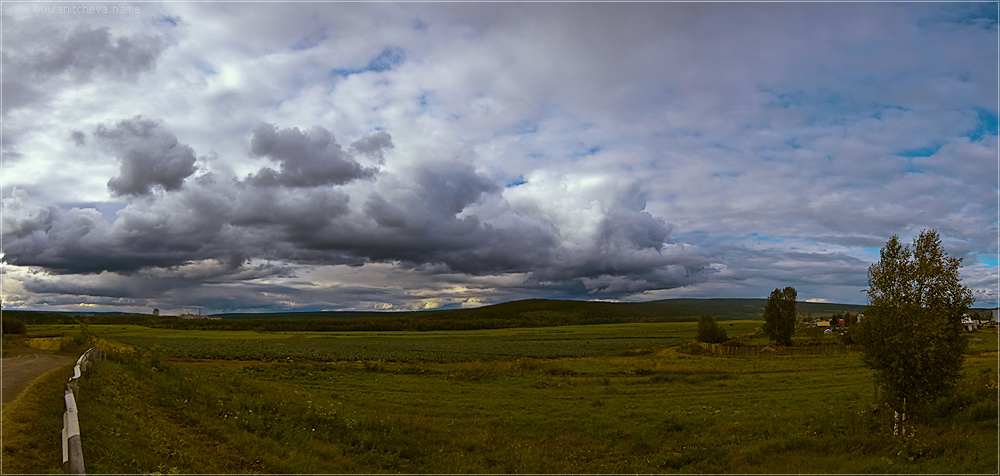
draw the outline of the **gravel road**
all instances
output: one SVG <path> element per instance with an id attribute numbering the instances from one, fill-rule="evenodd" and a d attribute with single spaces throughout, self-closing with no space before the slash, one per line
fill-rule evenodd
<path id="1" fill-rule="evenodd" d="M 24 388 L 34 379 L 47 371 L 73 362 L 73 358 L 39 351 L 30 351 L 14 357 L 6 358 L 0 361 L 2 373 L 0 373 L 0 404 L 5 404 L 13 401 Z M 67 379 L 72 375 L 67 374 Z"/>

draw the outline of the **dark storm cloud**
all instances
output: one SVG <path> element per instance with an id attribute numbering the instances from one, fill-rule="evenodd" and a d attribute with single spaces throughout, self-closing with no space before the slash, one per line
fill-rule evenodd
<path id="1" fill-rule="evenodd" d="M 196 158 L 192 147 L 180 143 L 174 135 L 158 122 L 137 116 L 131 119 L 118 122 L 113 128 L 102 125 L 97 128 L 94 134 L 100 144 L 110 150 L 121 162 L 120 175 L 108 180 L 108 187 L 115 195 L 148 195 L 157 185 L 168 191 L 179 189 L 186 178 L 194 173 Z"/>
<path id="2" fill-rule="evenodd" d="M 253 130 L 250 147 L 251 154 L 258 157 L 266 157 L 279 163 L 279 170 L 266 167 L 246 179 L 252 184 L 266 186 L 308 187 L 323 185 L 341 185 L 357 179 L 373 178 L 378 169 L 363 167 L 337 143 L 331 132 L 320 126 L 316 126 L 304 132 L 297 128 L 279 129 L 274 125 L 263 123 Z M 362 144 L 369 151 L 382 150 L 371 145 Z"/>
<path id="3" fill-rule="evenodd" d="M 359 264 L 366 257 L 315 246 L 324 232 L 339 225 L 335 220 L 347 214 L 350 197 L 342 191 L 330 188 L 265 185 L 252 180 L 243 182 L 208 172 L 193 178 L 195 154 L 191 147 L 182 143 L 161 123 L 138 117 L 117 123 L 114 127 L 99 126 L 94 135 L 97 142 L 121 160 L 121 174 L 108 182 L 109 189 L 129 201 L 109 222 L 94 208 L 63 208 L 35 204 L 22 189 L 3 200 L 5 252 L 8 260 L 19 265 L 43 267 L 57 273 L 97 273 L 103 271 L 134 273 L 147 268 L 172 268 L 203 260 L 214 260 L 232 276 L 245 274 L 247 261 L 254 258 L 312 262 Z M 162 188 L 163 193 L 151 193 Z"/>
<path id="4" fill-rule="evenodd" d="M 184 261 L 155 250 L 131 249 L 123 241 L 123 235 L 116 232 L 97 210 L 74 208 L 67 210 L 55 206 L 45 207 L 32 202 L 24 191 L 15 189 L 11 196 L 3 199 L 4 241 L 5 258 L 10 264 L 40 267 L 56 273 L 96 273 L 104 271 L 130 271 L 147 266 L 171 266 Z"/>
<path id="5" fill-rule="evenodd" d="M 50 212 L 48 208 L 32 203 L 24 190 L 15 188 L 9 196 L 3 200 L 3 208 L 2 219 L 5 242 L 5 251 L 9 254 L 15 240 L 19 240 L 18 249 L 27 249 L 44 247 L 45 243 L 44 231 L 50 219 Z"/>
<path id="6" fill-rule="evenodd" d="M 219 299 L 207 288 L 195 289 L 195 282 L 209 287 L 276 276 L 293 276 L 300 265 L 361 265 L 380 262 L 408 272 L 475 277 L 523 275 L 524 296 L 539 288 L 548 295 L 620 297 L 649 289 L 680 286 L 703 280 L 705 258 L 665 244 L 672 227 L 646 211 L 646 192 L 637 184 L 613 186 L 611 192 L 597 186 L 585 201 L 597 205 L 585 218 L 599 224 L 585 243 L 562 236 L 568 224 L 553 216 L 534 216 L 511 207 L 500 183 L 460 160 L 417 163 L 391 175 L 364 168 L 337 144 L 329 130 L 316 126 L 306 132 L 264 124 L 253 130 L 250 153 L 280 162 L 278 170 L 265 168 L 243 180 L 211 171 L 195 176 L 195 150 L 177 139 L 164 123 L 138 117 L 95 128 L 94 142 L 121 160 L 120 174 L 108 182 L 109 189 L 128 203 L 111 218 L 92 208 L 62 208 L 34 203 L 25 191 L 17 189 L 3 203 L 5 258 L 13 264 L 45 269 L 58 277 L 24 281 L 23 286 L 29 292 L 96 296 L 111 299 L 168 298 L 173 292 L 206 292 L 205 300 Z M 393 146 L 390 134 L 381 131 L 351 144 L 354 152 L 373 156 Z M 374 179 L 367 199 L 351 208 L 351 194 L 339 185 L 361 179 Z M 290 288 L 279 290 L 293 301 L 321 302 L 316 292 Z M 63 278 L 73 273 L 95 278 L 84 282 Z M 551 199 L 543 189 L 529 200 L 540 202 Z M 240 307 L 223 299 L 225 308 Z M 579 213 L 567 207 L 558 213 Z M 75 141 L 84 134 L 70 134 Z"/>
<path id="7" fill-rule="evenodd" d="M 672 288 L 694 284 L 706 280 L 712 272 L 706 267 L 714 261 L 693 250 L 685 250 L 682 246 L 666 246 L 670 227 L 664 221 L 645 212 L 630 210 L 623 207 L 609 213 L 602 223 L 600 235 L 590 247 L 578 250 L 555 250 L 555 259 L 549 266 L 535 270 L 530 279 L 536 282 L 580 282 L 587 288 L 587 294 L 616 298 L 651 290 Z"/>
<path id="8" fill-rule="evenodd" d="M 66 276 L 44 279 L 37 276 L 30 277 L 23 282 L 24 290 L 37 294 L 108 297 L 109 298 L 153 298 L 184 284 L 177 280 L 170 280 L 128 277 L 108 273 L 104 273 L 96 279 L 85 281 Z"/>
<path id="9" fill-rule="evenodd" d="M 374 193 L 365 204 L 365 213 L 380 225 L 389 228 L 395 228 L 409 234 L 419 233 L 455 222 L 462 222 L 475 225 L 455 216 L 468 206 L 476 202 L 485 194 L 495 193 L 500 189 L 490 179 L 477 173 L 469 165 L 450 163 L 428 165 L 414 171 L 411 183 L 398 183 L 400 188 L 394 189 L 392 200 L 388 200 L 378 193 Z"/>
<path id="10" fill-rule="evenodd" d="M 527 271 L 550 262 L 551 249 L 557 244 L 546 224 L 514 215 L 498 217 L 482 217 L 467 209 L 487 201 L 501 201 L 501 187 L 466 164 L 442 162 L 422 166 L 407 173 L 407 180 L 394 182 L 382 192 L 373 192 L 363 206 L 364 215 L 377 225 L 368 235 L 350 246 L 358 246 L 358 251 L 376 261 L 400 261 L 412 266 L 428 264 L 444 264 L 449 271 L 476 275 Z M 361 237 L 343 237 L 353 241 Z"/>

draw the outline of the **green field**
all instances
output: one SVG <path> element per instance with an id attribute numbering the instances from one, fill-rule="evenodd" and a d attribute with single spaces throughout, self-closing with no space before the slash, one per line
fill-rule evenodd
<path id="1" fill-rule="evenodd" d="M 681 322 L 430 332 L 312 332 L 188 331 L 116 325 L 90 325 L 89 331 L 101 338 L 135 346 L 137 354 L 114 353 L 83 380 L 79 403 L 87 469 L 92 473 L 372 473 L 393 472 L 416 473 L 998 473 L 997 332 L 974 332 L 962 382 L 955 396 L 938 402 L 917 415 L 914 436 L 903 442 L 891 437 L 890 414 L 876 404 L 872 380 L 856 352 L 848 352 L 834 338 L 825 338 L 811 351 L 782 356 L 760 351 L 753 358 L 697 355 L 701 348 L 691 344 L 697 324 Z M 79 333 L 80 326 L 30 326 L 33 336 Z M 755 330 L 760 321 L 722 322 L 731 336 Z M 58 469 L 58 445 L 52 464 L 32 469 L 42 472 Z"/>
<path id="2" fill-rule="evenodd" d="M 616 324 L 531 328 L 497 329 L 476 331 L 382 332 L 289 332 L 261 333 L 250 331 L 191 331 L 149 328 L 136 326 L 90 325 L 90 331 L 102 337 L 138 347 L 159 350 L 174 358 L 275 361 L 319 361 L 450 362 L 477 360 L 507 360 L 521 358 L 554 358 L 608 355 L 627 355 L 680 344 L 691 339 L 696 330 L 697 323 L 653 323 L 649 324 Z M 71 335 L 79 330 L 79 326 L 45 326 L 31 331 L 31 335 Z M 753 330 L 760 322 L 742 321 L 727 327 L 737 333 Z"/>

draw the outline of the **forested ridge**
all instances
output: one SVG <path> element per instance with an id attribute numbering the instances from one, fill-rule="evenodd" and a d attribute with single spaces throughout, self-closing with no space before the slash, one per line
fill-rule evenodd
<path id="1" fill-rule="evenodd" d="M 396 312 L 358 311 L 240 313 L 216 314 L 219 320 L 197 319 L 182 319 L 172 316 L 156 316 L 141 314 L 96 313 L 92 314 L 5 310 L 6 317 L 17 318 L 28 324 L 70 324 L 82 320 L 96 324 L 131 324 L 176 329 L 251 330 L 270 332 L 291 331 L 355 331 L 460 330 L 638 322 L 695 321 L 699 315 L 710 314 L 721 320 L 759 319 L 763 311 L 766 299 L 676 299 L 629 303 L 532 299 L 497 304 L 478 308 Z M 862 311 L 863 305 L 820 303 L 799 303 L 799 310 L 804 314 L 826 315 L 849 310 Z"/>

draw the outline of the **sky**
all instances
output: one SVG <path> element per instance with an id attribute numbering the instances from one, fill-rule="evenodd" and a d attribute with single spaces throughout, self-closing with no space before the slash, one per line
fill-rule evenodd
<path id="1" fill-rule="evenodd" d="M 891 235 L 910 243 L 923 229 L 937 229 L 948 254 L 963 259 L 962 278 L 982 306 L 997 306 L 1000 177 L 998 143 L 998 8 L 996 3 L 279 3 L 2 3 L 2 290 L 4 308 L 181 313 L 201 306 L 205 313 L 301 310 L 402 310 L 471 307 L 527 298 L 625 301 L 728 297 L 766 298 L 774 288 L 795 287 L 799 300 L 865 304 L 868 270 Z"/>

